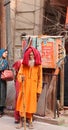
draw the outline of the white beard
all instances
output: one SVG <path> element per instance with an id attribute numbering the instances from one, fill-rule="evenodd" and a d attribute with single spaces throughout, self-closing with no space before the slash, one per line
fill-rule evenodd
<path id="1" fill-rule="evenodd" d="M 35 62 L 34 58 L 33 60 L 29 60 L 29 66 L 32 67 L 34 66 Z"/>

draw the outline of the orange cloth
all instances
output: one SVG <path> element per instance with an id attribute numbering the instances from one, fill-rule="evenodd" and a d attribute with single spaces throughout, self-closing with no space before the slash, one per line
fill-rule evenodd
<path id="1" fill-rule="evenodd" d="M 20 116 L 23 117 L 24 115 L 24 106 L 25 108 L 25 112 L 27 113 L 31 113 L 29 114 L 34 113 L 36 112 L 37 104 L 37 93 L 41 93 L 42 89 L 42 67 L 41 65 L 37 65 L 32 67 L 26 66 L 22 64 L 18 73 L 18 76 L 17 77 L 20 84 L 19 94 L 17 102 L 17 106 L 16 107 L 17 111 L 21 112 L 20 113 Z M 24 81 L 22 83 L 21 76 L 24 75 L 25 77 Z"/>

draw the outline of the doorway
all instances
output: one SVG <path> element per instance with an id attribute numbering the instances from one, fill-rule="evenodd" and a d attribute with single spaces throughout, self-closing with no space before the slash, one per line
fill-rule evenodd
<path id="1" fill-rule="evenodd" d="M 68 106 L 68 54 L 65 59 L 64 74 L 64 106 Z"/>

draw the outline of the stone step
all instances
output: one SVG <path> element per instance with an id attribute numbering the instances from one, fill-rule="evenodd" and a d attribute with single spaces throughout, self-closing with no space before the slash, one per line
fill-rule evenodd
<path id="1" fill-rule="evenodd" d="M 64 110 L 68 110 L 68 106 L 64 106 Z"/>
<path id="2" fill-rule="evenodd" d="M 7 115 L 13 117 L 14 115 L 14 110 L 10 110 L 6 109 L 4 111 L 5 115 Z"/>
<path id="3" fill-rule="evenodd" d="M 61 117 L 58 117 L 55 119 L 48 117 L 44 116 L 46 117 L 42 117 L 40 116 L 35 115 L 33 116 L 36 121 L 44 122 L 47 123 L 57 125 L 61 125 L 65 123 L 65 119 Z"/>

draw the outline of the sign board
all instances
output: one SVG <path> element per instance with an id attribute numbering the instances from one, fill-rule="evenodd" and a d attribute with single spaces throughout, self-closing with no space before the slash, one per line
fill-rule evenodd
<path id="1" fill-rule="evenodd" d="M 47 38 L 43 37 L 39 38 L 37 38 L 37 48 L 39 51 L 41 55 L 42 61 L 42 66 L 46 68 L 54 68 L 55 66 L 55 59 L 54 55 L 55 57 L 54 50 L 54 39 Z"/>
<path id="2" fill-rule="evenodd" d="M 56 68 L 56 65 L 58 61 L 62 58 L 63 58 L 62 52 L 63 50 L 61 48 L 64 47 L 64 42 L 63 37 L 59 36 L 49 36 L 44 35 L 40 36 L 26 36 L 22 38 L 22 46 L 23 56 L 26 49 L 29 45 L 31 45 L 38 49 L 38 50 L 40 53 L 42 61 L 42 67 L 45 68 Z M 30 42 L 29 40 L 30 37 Z M 61 53 L 58 52 L 60 52 L 61 50 Z M 59 48 L 60 47 L 60 50 Z"/>

